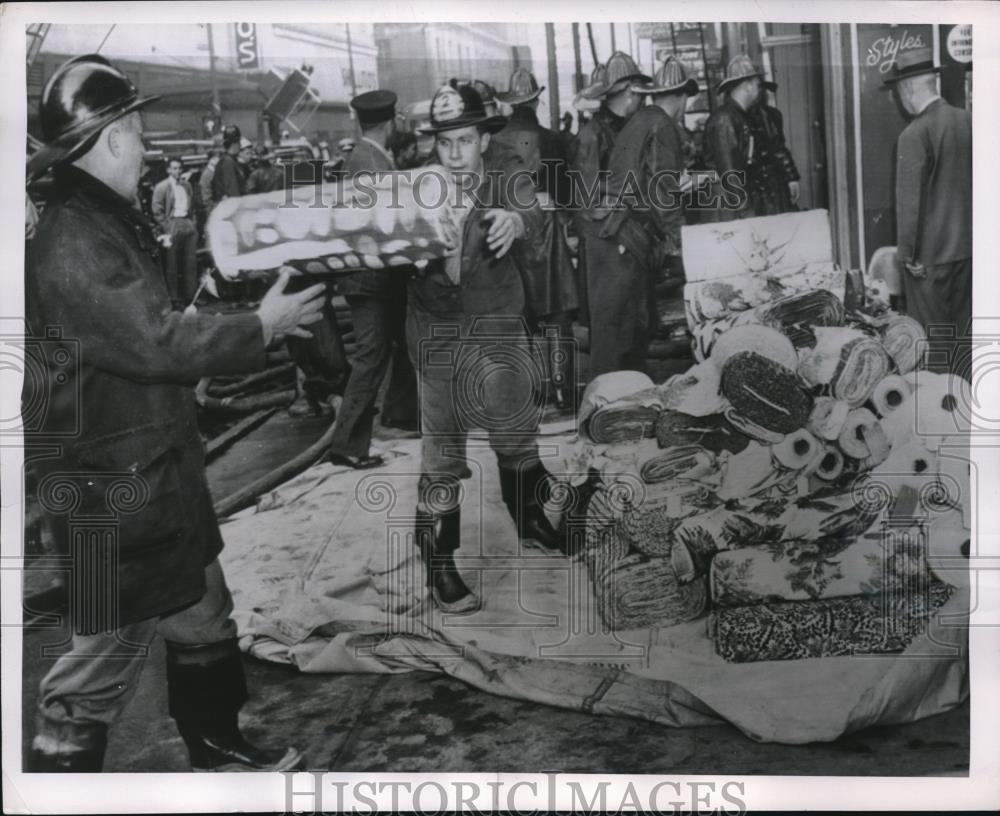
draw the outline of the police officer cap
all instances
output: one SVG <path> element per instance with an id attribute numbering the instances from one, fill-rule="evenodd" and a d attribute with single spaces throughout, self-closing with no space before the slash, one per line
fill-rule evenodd
<path id="1" fill-rule="evenodd" d="M 359 121 L 363 127 L 373 126 L 394 118 L 397 96 L 394 92 L 386 90 L 374 90 L 355 96 L 350 103 L 352 108 L 356 111 Z"/>

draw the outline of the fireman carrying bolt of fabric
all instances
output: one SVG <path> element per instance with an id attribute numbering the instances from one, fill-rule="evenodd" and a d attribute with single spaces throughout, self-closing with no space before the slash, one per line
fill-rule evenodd
<path id="1" fill-rule="evenodd" d="M 432 262 L 412 279 L 408 296 L 407 338 L 419 380 L 422 424 L 421 476 L 419 480 L 416 536 L 427 570 L 427 578 L 435 604 L 445 612 L 468 613 L 480 608 L 481 600 L 463 581 L 453 557 L 461 542 L 462 477 L 466 472 L 465 446 L 469 428 L 485 428 L 498 461 L 502 496 L 522 540 L 560 551 L 563 542 L 542 511 L 549 475 L 539 458 L 536 438 L 539 418 L 533 390 L 541 384 L 533 381 L 525 361 L 530 357 L 524 314 L 526 292 L 512 252 L 516 242 L 537 240 L 543 219 L 530 176 L 515 156 L 505 156 L 497 168 L 487 167 L 483 155 L 504 119 L 486 114 L 481 97 L 470 86 L 445 86 L 437 91 L 431 103 L 431 122 L 423 132 L 434 135 L 437 159 L 454 188 L 451 199 L 458 225 L 458 248 L 452 256 Z M 518 347 L 526 351 L 519 363 L 510 356 Z"/>

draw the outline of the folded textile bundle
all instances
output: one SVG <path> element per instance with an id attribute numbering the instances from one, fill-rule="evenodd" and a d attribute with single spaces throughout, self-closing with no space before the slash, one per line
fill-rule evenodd
<path id="1" fill-rule="evenodd" d="M 902 374 L 908 373 L 918 367 L 926 349 L 923 341 L 927 338 L 923 328 L 918 322 L 909 316 L 901 315 L 894 315 L 884 326 L 881 333 L 882 344 L 892 360 L 898 372 Z"/>
<path id="2" fill-rule="evenodd" d="M 696 445 L 717 454 L 726 451 L 737 453 L 747 446 L 749 439 L 743 434 L 737 431 L 722 413 L 701 417 L 696 417 L 666 408 L 658 417 L 655 428 L 655 433 L 659 447 L 664 448 L 686 445 Z"/>
<path id="3" fill-rule="evenodd" d="M 752 351 L 795 372 L 798 364 L 798 356 L 790 339 L 778 330 L 764 325 L 743 325 L 734 327 L 719 336 L 712 349 L 710 360 L 722 371 L 727 361 L 739 352 Z"/>
<path id="4" fill-rule="evenodd" d="M 426 206 L 424 202 L 441 201 L 440 186 L 444 177 L 428 168 L 410 173 L 390 173 L 374 180 L 364 191 L 349 183 L 302 187 L 268 193 L 225 199 L 209 215 L 207 231 L 214 262 L 222 274 L 232 277 L 242 270 L 273 269 L 291 261 L 316 259 L 314 271 L 347 271 L 358 268 L 380 269 L 396 266 L 405 267 L 443 256 L 455 248 L 457 232 L 449 206 Z"/>
<path id="5" fill-rule="evenodd" d="M 718 413 L 725 408 L 725 401 L 720 390 L 720 371 L 713 363 L 703 362 L 689 368 L 685 373 L 673 376 L 657 388 L 663 408 L 679 411 L 692 416 L 705 416 Z"/>
<path id="6" fill-rule="evenodd" d="M 883 592 L 903 585 L 914 577 L 927 574 L 926 541 L 918 525 L 912 528 L 913 535 L 884 536 L 879 526 L 880 513 L 855 513 L 871 524 L 868 532 L 857 529 L 863 524 L 843 520 L 840 528 L 826 534 L 818 533 L 808 538 L 788 538 L 761 546 L 745 547 L 720 553 L 713 559 L 710 572 L 711 595 L 713 603 L 719 606 L 740 606 L 777 600 L 808 600 Z"/>
<path id="7" fill-rule="evenodd" d="M 845 315 L 843 301 L 832 292 L 821 288 L 785 297 L 764 306 L 758 307 L 759 315 L 762 322 L 780 329 L 796 347 L 812 345 L 815 339 L 814 327 L 835 327 L 844 325 Z"/>
<path id="8" fill-rule="evenodd" d="M 634 441 L 655 436 L 655 424 L 663 406 L 656 389 L 647 389 L 598 407 L 589 417 L 585 425 L 587 436 L 596 443 L 603 444 Z"/>
<path id="9" fill-rule="evenodd" d="M 803 427 L 808 420 L 812 409 L 812 400 L 801 388 L 795 372 L 753 351 L 743 351 L 735 354 L 728 359 L 722 371 L 721 388 L 734 410 L 726 416 L 732 422 L 740 422 L 739 429 L 752 432 L 755 426 L 776 434 L 786 434 Z"/>
<path id="10" fill-rule="evenodd" d="M 715 455 L 697 445 L 683 445 L 664 450 L 646 459 L 640 466 L 640 474 L 644 482 L 649 484 L 684 479 L 696 479 L 715 471 Z"/>
<path id="11" fill-rule="evenodd" d="M 800 350 L 799 375 L 810 387 L 825 387 L 835 399 L 846 401 L 852 407 L 858 407 L 867 400 L 878 382 L 889 373 L 890 360 L 881 342 L 856 329 L 839 327 L 835 328 L 817 327 L 815 331 L 816 346 Z"/>
<path id="12" fill-rule="evenodd" d="M 933 616 L 949 599 L 953 590 L 946 584 L 931 581 L 926 593 L 894 598 L 879 595 L 850 597 L 810 602 L 767 603 L 755 606 L 727 608 L 712 611 L 709 628 L 717 654 L 728 662 L 739 663 L 901 652 L 918 636 L 924 633 Z"/>
<path id="13" fill-rule="evenodd" d="M 594 582 L 595 593 L 604 624 L 613 630 L 671 626 L 695 619 L 706 611 L 707 594 L 704 580 L 683 585 L 678 582 L 669 558 L 648 558 L 636 553 L 607 566 Z"/>

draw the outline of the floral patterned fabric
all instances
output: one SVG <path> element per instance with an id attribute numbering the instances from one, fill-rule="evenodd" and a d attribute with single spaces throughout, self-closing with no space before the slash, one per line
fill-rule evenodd
<path id="1" fill-rule="evenodd" d="M 775 603 L 714 610 L 711 616 L 710 627 L 716 652 L 728 662 L 739 663 L 901 652 L 919 635 L 925 631 L 932 616 L 952 595 L 952 587 L 933 581 L 923 591 L 896 597 L 879 595 L 851 597 L 820 601 Z"/>

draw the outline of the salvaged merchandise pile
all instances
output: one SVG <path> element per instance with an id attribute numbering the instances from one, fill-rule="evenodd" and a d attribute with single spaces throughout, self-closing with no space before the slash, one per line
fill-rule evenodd
<path id="1" fill-rule="evenodd" d="M 842 276 L 840 290 L 770 286 L 777 297 L 697 321 L 694 334 L 702 343 L 702 361 L 658 386 L 638 372 L 615 372 L 595 379 L 585 393 L 579 419 L 580 444 L 565 464 L 569 472 L 597 478 L 599 485 L 587 508 L 582 546 L 605 624 L 615 630 L 667 626 L 707 616 L 716 652 L 731 663 L 902 651 L 953 591 L 932 569 L 937 560 L 958 555 L 969 538 L 963 504 L 968 492 L 966 463 L 950 458 L 943 443 L 961 437 L 964 381 L 923 370 L 919 356 L 923 331 L 914 321 L 871 303 L 866 310 L 844 310 Z M 689 305 L 705 295 L 705 286 L 689 283 Z M 728 282 L 730 302 L 749 287 Z"/>

